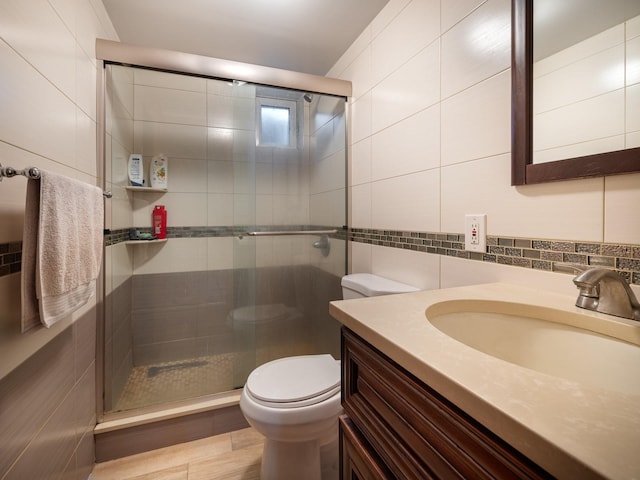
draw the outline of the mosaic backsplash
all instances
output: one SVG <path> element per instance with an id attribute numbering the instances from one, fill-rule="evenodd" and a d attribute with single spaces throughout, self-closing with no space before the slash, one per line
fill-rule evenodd
<path id="1" fill-rule="evenodd" d="M 350 232 L 349 239 L 355 242 L 412 250 L 467 259 L 549 271 L 572 271 L 565 264 L 569 263 L 590 266 L 596 266 L 614 269 L 630 283 L 640 284 L 640 245 L 632 245 L 605 243 L 567 241 L 487 236 L 487 251 L 483 253 L 464 251 L 464 234 L 363 229 L 353 228 Z"/>
<path id="2" fill-rule="evenodd" d="M 341 229 L 330 237 L 395 248 L 408 249 L 433 254 L 444 255 L 467 259 L 542 270 L 569 272 L 567 264 L 604 267 L 614 269 L 629 282 L 640 285 L 640 245 L 572 241 L 568 240 L 553 240 L 487 236 L 487 251 L 483 253 L 464 251 L 464 234 L 451 233 L 403 231 L 353 228 L 348 232 Z M 168 227 L 167 238 L 212 237 L 222 237 L 237 236 L 251 229 L 264 231 L 271 230 L 322 230 L 336 227 L 300 225 L 289 226 L 248 227 Z M 21 242 L 0 244 L 0 277 L 21 271 Z M 109 246 L 129 240 L 129 229 L 105 231 L 105 245 Z M 151 231 L 140 227 L 140 232 Z"/>

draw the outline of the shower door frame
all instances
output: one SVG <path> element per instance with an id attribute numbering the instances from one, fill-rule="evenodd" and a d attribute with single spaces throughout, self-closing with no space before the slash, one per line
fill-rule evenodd
<path id="1" fill-rule="evenodd" d="M 348 99 L 352 94 L 352 85 L 350 81 L 257 65 L 162 49 L 145 47 L 102 39 L 96 39 L 95 49 L 97 64 L 97 136 L 96 140 L 97 158 L 97 172 L 101 175 L 100 184 L 106 189 L 106 152 L 105 148 L 106 134 L 105 130 L 106 124 L 106 64 L 118 64 L 155 70 L 227 80 L 236 80 L 269 86 L 287 88 L 314 93 L 331 95 Z M 96 413 L 97 423 L 103 423 L 106 416 L 119 417 L 129 412 L 105 414 L 104 361 L 105 356 L 104 329 L 105 268 L 103 263 L 102 274 L 98 280 L 97 290 L 98 298 L 96 342 Z M 345 135 L 345 147 L 349 145 L 347 128 Z M 349 120 L 349 108 L 346 112 L 347 124 Z"/>

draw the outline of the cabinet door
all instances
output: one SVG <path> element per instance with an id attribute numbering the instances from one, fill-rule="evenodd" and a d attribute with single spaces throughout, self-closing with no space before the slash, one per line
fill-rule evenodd
<path id="1" fill-rule="evenodd" d="M 389 471 L 375 452 L 360 433 L 349 418 L 345 414 L 339 418 L 340 432 L 341 454 L 340 458 L 341 462 L 341 480 L 383 480 L 396 478 Z"/>
<path id="2" fill-rule="evenodd" d="M 345 412 L 366 441 L 396 478 L 422 480 L 431 478 L 490 479 L 552 478 L 549 474 L 420 380 L 343 326 L 342 353 L 343 383 L 343 405 Z"/>

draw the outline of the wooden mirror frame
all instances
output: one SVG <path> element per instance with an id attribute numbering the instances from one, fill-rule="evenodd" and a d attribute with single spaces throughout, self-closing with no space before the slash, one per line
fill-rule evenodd
<path id="1" fill-rule="evenodd" d="M 512 69 L 512 108 L 511 112 L 512 136 L 511 186 L 543 183 L 555 181 L 629 173 L 640 172 L 640 147 L 597 154 L 537 164 L 533 164 L 533 107 L 533 0 L 512 0 L 512 51 L 511 55 Z"/>

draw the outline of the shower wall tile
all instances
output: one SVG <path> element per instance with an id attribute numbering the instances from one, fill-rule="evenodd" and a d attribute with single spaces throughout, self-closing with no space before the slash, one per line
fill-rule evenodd
<path id="1" fill-rule="evenodd" d="M 169 159 L 168 182 L 168 189 L 173 193 L 199 193 L 207 191 L 208 177 L 208 161 L 204 159 L 186 159 L 177 157 Z"/>
<path id="2" fill-rule="evenodd" d="M 229 128 L 217 128 L 209 127 L 207 130 L 207 158 L 210 160 L 221 161 L 225 161 L 229 162 L 233 160 L 234 134 L 234 130 Z"/>
<path id="3" fill-rule="evenodd" d="M 175 238 L 165 243 L 159 243 L 136 246 L 134 253 L 134 269 L 135 275 L 140 275 L 156 273 L 164 273 L 188 271 L 199 271 L 207 269 L 207 238 Z"/>
<path id="4" fill-rule="evenodd" d="M 136 120 L 170 123 L 175 124 L 198 125 L 205 126 L 207 122 L 207 112 L 206 97 L 204 93 L 194 92 L 174 89 L 135 85 L 134 94 L 135 102 L 134 107 Z"/>
<path id="5" fill-rule="evenodd" d="M 339 189 L 346 184 L 344 161 L 346 155 L 344 148 L 330 155 L 312 162 L 310 166 L 310 170 L 309 174 L 310 180 L 310 192 L 314 194 L 326 191 Z"/>
<path id="6" fill-rule="evenodd" d="M 374 84 L 373 71 L 373 59 L 372 48 L 368 43 L 361 53 L 355 59 L 355 60 L 342 71 L 341 79 L 352 81 L 353 89 L 352 94 L 352 98 L 356 100 L 372 88 Z M 329 76 L 333 76 L 330 71 Z"/>
<path id="7" fill-rule="evenodd" d="M 207 214 L 206 209 L 207 201 L 207 197 L 206 193 L 174 193 L 170 192 L 158 197 L 144 193 L 135 192 L 133 201 L 134 209 L 134 225 L 138 227 L 151 227 L 153 209 L 157 205 L 165 205 L 167 212 L 167 222 L 168 226 L 176 227 L 187 226 L 202 226 L 207 224 Z"/>
<path id="8" fill-rule="evenodd" d="M 310 224 L 323 225 L 344 225 L 346 220 L 346 213 L 345 209 L 346 197 L 346 189 L 340 189 L 314 194 L 309 196 L 309 204 L 300 204 L 298 207 L 301 218 L 304 214 L 304 209 L 308 208 L 308 216 Z M 294 202 L 292 198 L 290 203 L 292 207 Z M 277 219 L 274 214 L 274 220 L 277 224 Z"/>
<path id="9" fill-rule="evenodd" d="M 249 130 L 254 131 L 255 123 L 255 100 L 251 98 L 243 98 L 214 95 L 207 95 L 207 125 L 210 127 Z"/>
<path id="10" fill-rule="evenodd" d="M 234 213 L 233 194 L 207 194 L 207 226 L 225 226 L 234 224 Z"/>
<path id="11" fill-rule="evenodd" d="M 447 98 L 502 71 L 509 69 L 511 58 L 511 25 L 510 0 L 489 0 L 461 21 L 442 36 L 442 99 Z"/>
<path id="12" fill-rule="evenodd" d="M 143 69 L 132 69 L 135 85 L 142 85 L 161 88 L 206 93 L 207 89 L 207 80 L 203 78 Z"/>
<path id="13" fill-rule="evenodd" d="M 150 157 L 159 153 L 163 153 L 169 157 L 206 159 L 207 137 L 207 127 L 139 121 L 137 119 L 134 123 L 134 152 Z"/>
<path id="14" fill-rule="evenodd" d="M 351 114 L 352 120 L 350 128 L 351 128 L 351 142 L 355 143 L 364 139 L 370 136 L 372 132 L 372 102 L 373 100 L 371 92 L 363 95 L 351 104 Z"/>
<path id="15" fill-rule="evenodd" d="M 231 194 L 235 191 L 233 189 L 234 181 L 234 163 L 227 161 L 219 161 L 209 160 L 207 164 L 207 193 L 224 194 Z"/>

